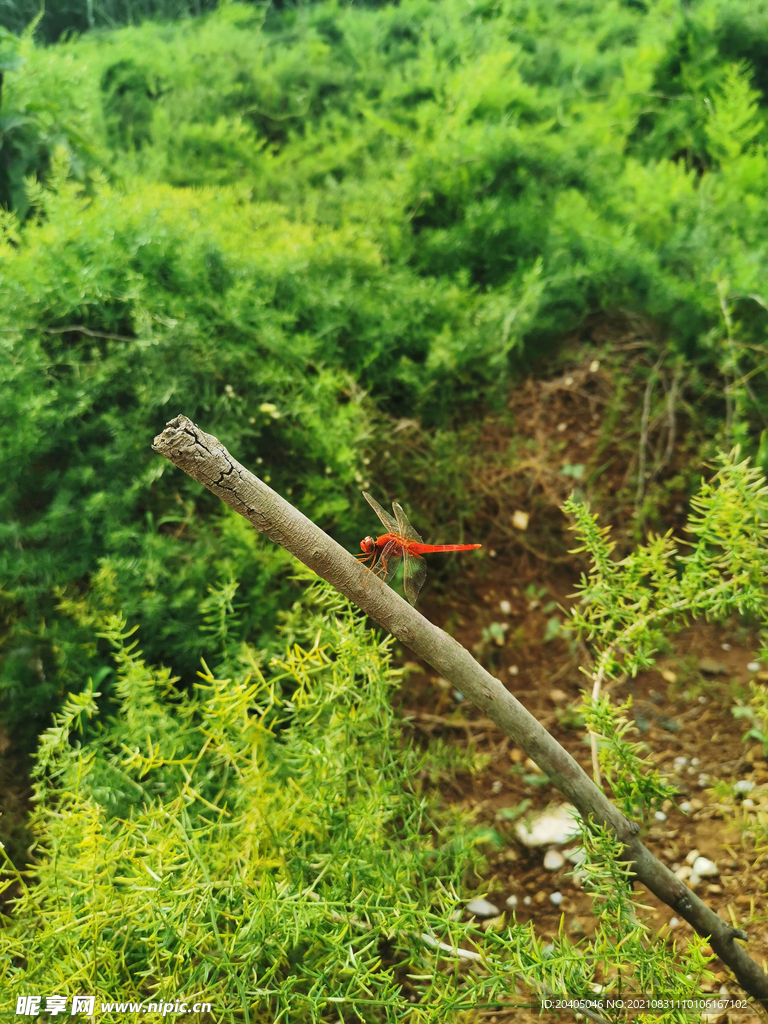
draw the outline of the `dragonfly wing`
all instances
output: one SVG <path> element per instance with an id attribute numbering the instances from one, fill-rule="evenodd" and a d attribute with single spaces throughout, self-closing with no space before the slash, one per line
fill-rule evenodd
<path id="1" fill-rule="evenodd" d="M 383 549 L 379 557 L 375 571 L 384 582 L 390 581 L 396 574 L 402 559 L 402 548 L 391 540 Z"/>
<path id="2" fill-rule="evenodd" d="M 415 605 L 416 601 L 425 581 L 427 572 L 426 562 L 422 557 L 406 550 L 405 555 L 404 584 L 404 588 L 406 596 L 411 605 Z"/>
<path id="3" fill-rule="evenodd" d="M 407 518 L 403 509 L 398 503 L 393 502 L 393 507 L 396 517 L 397 532 L 402 536 L 418 543 L 423 543 L 423 539 L 414 529 Z"/>
<path id="4" fill-rule="evenodd" d="M 373 499 L 371 495 L 364 491 L 363 495 L 369 504 L 371 506 L 386 529 L 388 533 L 399 533 L 399 527 L 397 522 Z"/>

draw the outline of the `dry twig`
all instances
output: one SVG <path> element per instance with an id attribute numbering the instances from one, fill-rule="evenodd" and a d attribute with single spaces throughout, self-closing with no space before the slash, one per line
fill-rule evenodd
<path id="1" fill-rule="evenodd" d="M 571 756 L 500 682 L 478 663 L 464 647 L 425 618 L 293 506 L 236 461 L 215 437 L 205 434 L 188 417 L 178 415 L 154 441 L 153 448 L 232 507 L 271 540 L 282 545 L 453 684 L 525 752 L 575 806 L 583 819 L 611 828 L 624 847 L 623 859 L 630 864 L 634 876 L 709 941 L 716 954 L 731 968 L 743 989 L 768 1006 L 768 976 L 735 940 L 748 937 L 737 928 L 726 923 L 644 846 L 638 837 L 639 827 L 618 810 Z"/>

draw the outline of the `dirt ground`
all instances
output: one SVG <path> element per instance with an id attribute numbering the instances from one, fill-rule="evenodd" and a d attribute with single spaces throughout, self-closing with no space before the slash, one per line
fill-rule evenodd
<path id="1" fill-rule="evenodd" d="M 629 325 L 622 336 L 599 354 L 588 342 L 600 342 L 607 326 L 600 322 L 590 337 L 574 337 L 570 350 L 549 377 L 529 378 L 509 399 L 515 415 L 514 436 L 501 418 L 484 423 L 480 444 L 485 455 L 473 486 L 485 496 L 480 521 L 492 558 L 484 563 L 468 559 L 452 572 L 449 585 L 427 590 L 419 609 L 476 655 L 591 774 L 591 752 L 575 716 L 591 655 L 583 643 L 575 650 L 557 636 L 547 639 L 548 628 L 575 600 L 576 585 L 587 564 L 567 550 L 574 545 L 559 507 L 576 484 L 561 468 L 582 465 L 585 493 L 604 524 L 612 524 L 619 556 L 649 524 L 679 533 L 688 513 L 682 468 L 697 452 L 696 411 L 686 406 L 684 377 L 677 366 L 655 384 L 659 392 L 654 406 L 641 372 L 620 398 L 630 413 L 606 435 L 605 418 L 615 394 L 617 372 L 635 346 L 642 351 L 643 326 Z M 698 621 L 674 637 L 654 668 L 610 687 L 615 702 L 633 697 L 634 740 L 646 743 L 648 759 L 681 795 L 663 808 L 667 818 L 644 827 L 643 842 L 666 864 L 677 871 L 693 849 L 718 864 L 720 875 L 702 880 L 695 891 L 720 915 L 748 933 L 747 952 L 768 971 L 768 851 L 755 851 L 751 825 L 768 820 L 768 763 L 762 744 L 741 740 L 746 727 L 731 710 L 753 679 L 768 681 L 768 666 L 757 666 L 758 634 L 739 622 L 720 624 Z M 478 825 L 495 826 L 524 801 L 531 802 L 525 816 L 565 801 L 551 784 L 538 784 L 534 764 L 450 685 L 405 650 L 398 651 L 408 671 L 401 695 L 403 713 L 420 733 L 474 748 L 490 759 L 479 775 L 459 775 L 444 786 L 444 799 L 474 810 Z M 562 922 L 573 940 L 594 934 L 591 898 L 569 878 L 570 864 L 553 873 L 542 866 L 546 848 L 532 851 L 514 842 L 489 858 L 490 870 L 479 889 L 509 916 L 506 898 L 517 896 L 517 921 L 532 921 L 540 937 L 556 936 Z M 667 906 L 646 892 L 647 922 L 680 948 L 693 933 Z M 564 1020 L 562 1016 L 519 1009 L 486 1013 L 486 1022 Z M 715 959 L 713 992 L 744 997 L 728 968 Z M 638 467 L 644 465 L 648 489 L 658 480 L 662 498 L 649 508 L 637 486 Z M 711 1018 L 720 1021 L 768 1021 L 768 1014 L 758 1010 Z M 548 899 L 555 890 L 564 896 L 558 907 Z M 530 458 L 519 457 L 529 440 Z M 738 781 L 746 792 L 733 792 Z"/>

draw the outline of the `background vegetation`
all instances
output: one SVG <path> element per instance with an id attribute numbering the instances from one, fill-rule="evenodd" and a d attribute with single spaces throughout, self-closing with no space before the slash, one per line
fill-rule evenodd
<path id="1" fill-rule="evenodd" d="M 126 699 L 104 623 L 118 613 L 138 634 L 149 673 L 172 672 L 190 692 L 202 657 L 221 636 L 221 594 L 229 594 L 228 643 L 243 652 L 242 672 L 263 672 L 286 643 L 275 630 L 298 593 L 292 561 L 150 451 L 151 437 L 178 412 L 191 416 L 343 543 L 353 548 L 372 525 L 358 492 L 387 485 L 401 499 L 415 475 L 422 481 L 419 527 L 459 531 L 467 513 L 465 429 L 491 410 L 502 411 L 510 387 L 536 360 L 555 361 L 564 334 L 600 312 L 642 316 L 654 324 L 659 359 L 686 368 L 692 395 L 715 410 L 698 443 L 735 442 L 768 468 L 765 365 L 768 142 L 768 4 L 751 0 L 600 2 L 529 0 L 404 0 L 399 6 L 198 4 L 89 3 L 51 6 L 41 18 L 22 2 L 0 6 L 0 444 L 6 455 L 0 501 L 0 697 L 3 719 L 19 744 L 31 746 L 69 694 L 81 694 L 64 730 L 86 721 L 90 678 L 110 702 Z M 415 420 L 427 449 L 409 448 L 394 427 Z M 182 759 L 194 756 L 188 739 L 167 741 Z M 417 870 L 444 876 L 415 849 Z M 143 782 L 126 781 L 126 811 Z M 89 800 L 106 799 L 97 782 Z"/>
<path id="2" fill-rule="evenodd" d="M 768 44 L 768 8 L 751 3 L 553 4 L 410 1 L 375 10 L 326 4 L 281 9 L 230 4 L 199 18 L 94 32 L 46 47 L 25 36 L 4 35 L 0 201 L 4 203 L 0 310 L 1 436 L 8 458 L 2 505 L 3 692 L 6 720 L 36 733 L 66 689 L 110 668 L 106 651 L 92 640 L 94 613 L 119 609 L 140 627 L 144 651 L 189 679 L 199 662 L 206 587 L 233 574 L 240 580 L 244 636 L 269 649 L 276 612 L 287 600 L 286 561 L 151 455 L 147 440 L 180 409 L 200 421 L 318 522 L 352 545 L 366 528 L 358 490 L 384 463 L 389 417 L 417 417 L 427 430 L 446 429 L 503 400 L 507 384 L 534 354 L 554 353 L 562 333 L 596 311 L 623 308 L 654 318 L 662 347 L 717 383 L 728 433 L 755 455 L 764 421 L 766 95 L 761 52 Z M 439 487 L 452 459 L 431 468 Z"/>

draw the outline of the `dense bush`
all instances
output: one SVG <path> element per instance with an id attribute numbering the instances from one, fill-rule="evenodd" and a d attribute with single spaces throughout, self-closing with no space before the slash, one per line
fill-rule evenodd
<path id="1" fill-rule="evenodd" d="M 174 694 L 169 671 L 147 666 L 119 615 L 101 626 L 114 651 L 118 677 L 112 705 L 91 688 L 71 697 L 42 738 L 35 765 L 35 865 L 19 873 L 0 847 L 0 885 L 15 885 L 14 916 L 0 932 L 0 1008 L 11 1011 L 18 997 L 57 995 L 70 1009 L 73 995 L 94 995 L 97 1010 L 149 1014 L 154 1003 L 175 1017 L 174 1002 L 213 1004 L 204 1020 L 335 1023 L 343 1015 L 374 1022 L 459 1020 L 479 1007 L 525 1005 L 520 979 L 535 993 L 594 999 L 595 991 L 685 999 L 696 995 L 712 955 L 698 937 L 679 951 L 637 919 L 640 896 L 633 892 L 614 835 L 584 826 L 584 883 L 597 917 L 595 940 L 573 943 L 564 927 L 547 944 L 526 924 L 498 918 L 487 932 L 462 915 L 462 898 L 478 884 L 487 851 L 509 842 L 512 823 L 475 827 L 470 811 L 442 810 L 436 783 L 458 769 L 476 771 L 476 757 L 445 746 L 418 753 L 391 709 L 399 674 L 390 667 L 387 649 L 329 586 L 309 588 L 284 625 L 289 647 L 262 674 L 255 651 L 231 635 L 233 586 L 215 589 L 210 614 L 220 625 L 208 656 L 222 659 L 217 671 L 204 670 L 193 694 Z M 638 757 L 631 756 L 633 793 L 658 786 Z M 683 1024 L 700 1018 L 682 1006 L 657 1019 Z"/>
<path id="2" fill-rule="evenodd" d="M 46 48 L 13 42 L 24 63 L 5 65 L 0 200 L 19 215 L 4 214 L 0 272 L 0 434 L 9 459 L 2 501 L 3 688 L 8 717 L 37 727 L 66 688 L 107 667 L 87 628 L 99 610 L 120 608 L 140 626 L 149 661 L 163 658 L 187 680 L 196 669 L 207 585 L 235 576 L 247 607 L 242 634 L 268 649 L 276 613 L 285 602 L 284 560 L 148 451 L 151 438 L 178 411 L 191 415 L 343 541 L 353 544 L 363 525 L 355 495 L 386 439 L 372 434 L 372 416 L 418 417 L 429 429 L 449 424 L 483 401 L 501 401 L 511 374 L 590 313 L 621 307 L 655 318 L 662 343 L 720 382 L 730 436 L 754 451 L 764 420 L 766 390 L 762 362 L 768 301 L 765 277 L 766 92 L 756 62 L 768 40 L 765 6 L 712 0 L 684 8 L 669 4 L 497 3 L 407 1 L 381 10 L 325 4 L 277 9 L 231 4 L 200 18 L 91 34 Z"/>

